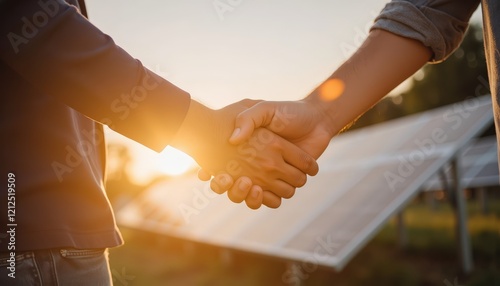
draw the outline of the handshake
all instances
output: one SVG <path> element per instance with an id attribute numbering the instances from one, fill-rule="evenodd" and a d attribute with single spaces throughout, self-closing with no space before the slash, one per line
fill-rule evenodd
<path id="1" fill-rule="evenodd" d="M 263 204 L 272 208 L 280 207 L 282 198 L 292 198 L 296 188 L 305 185 L 308 175 L 315 176 L 319 170 L 316 160 L 324 151 L 337 130 L 323 103 L 313 98 L 307 98 L 299 101 L 278 102 L 246 100 L 235 103 L 218 110 L 212 110 L 193 100 L 184 121 L 171 145 L 191 155 L 202 168 L 198 175 L 200 179 L 206 181 L 212 178 L 211 185 L 212 190 L 220 194 L 227 192 L 229 199 L 236 203 L 246 202 L 248 208 L 257 209 Z"/>
<path id="2" fill-rule="evenodd" d="M 269 207 L 276 208 L 280 206 L 282 198 L 289 198 L 293 196 L 296 188 L 305 185 L 308 175 L 315 175 L 318 171 L 316 160 L 324 151 L 333 137 L 426 63 L 432 56 L 431 50 L 420 42 L 407 38 L 398 36 L 386 31 L 374 29 L 357 52 L 336 70 L 331 76 L 304 99 L 296 101 L 275 102 L 244 100 L 219 110 L 211 110 L 196 102 L 192 102 L 185 119 L 171 145 L 191 155 L 203 169 L 199 174 L 200 179 L 208 180 L 214 176 L 211 183 L 211 189 L 218 193 L 228 192 L 229 198 L 234 202 L 240 202 L 244 200 L 249 207 L 255 209 L 263 204 Z"/>

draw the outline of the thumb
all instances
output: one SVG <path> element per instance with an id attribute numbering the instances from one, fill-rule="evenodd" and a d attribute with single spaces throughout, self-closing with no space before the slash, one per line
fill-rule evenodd
<path id="1" fill-rule="evenodd" d="M 229 140 L 230 143 L 236 145 L 241 143 L 250 138 L 250 137 L 255 129 L 260 127 L 264 127 L 270 124 L 274 115 L 275 110 L 274 105 L 270 102 L 261 102 L 242 112 L 236 116 L 235 121 L 235 128 Z"/>

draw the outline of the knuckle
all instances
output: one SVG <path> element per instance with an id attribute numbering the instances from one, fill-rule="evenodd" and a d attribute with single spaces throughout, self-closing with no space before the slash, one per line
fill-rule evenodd
<path id="1" fill-rule="evenodd" d="M 269 174 L 270 173 L 272 174 L 278 170 L 277 166 L 276 165 L 273 161 L 269 159 L 264 159 L 260 164 L 263 171 Z"/>
<path id="2" fill-rule="evenodd" d="M 271 191 L 267 190 L 263 192 L 263 204 L 268 207 L 271 208 L 278 208 L 281 204 L 281 197 L 278 196 L 272 193 Z"/>
<path id="3" fill-rule="evenodd" d="M 280 207 L 281 203 L 281 199 L 274 201 L 267 204 L 265 205 L 268 206 L 270 208 L 271 208 L 275 209 Z"/>
<path id="4" fill-rule="evenodd" d="M 299 174 L 301 175 L 297 176 L 296 187 L 301 187 L 305 185 L 307 181 L 307 176 L 304 174 Z"/>
<path id="5" fill-rule="evenodd" d="M 251 103 L 252 100 L 248 98 L 246 98 L 242 100 L 241 99 L 240 103 L 245 104 L 245 105 Z"/>
<path id="6" fill-rule="evenodd" d="M 292 198 L 294 196 L 295 192 L 295 188 L 291 187 L 293 188 L 288 189 L 290 190 L 285 191 L 285 196 L 284 194 L 283 198 L 288 199 Z"/>
<path id="7" fill-rule="evenodd" d="M 304 171 L 305 169 L 308 173 L 315 174 L 317 171 L 317 164 L 315 160 L 313 158 L 306 154 L 304 154 L 303 157 Z"/>
<path id="8" fill-rule="evenodd" d="M 279 141 L 274 138 L 271 138 L 268 143 L 268 148 L 271 148 L 273 150 L 278 150 L 282 149 L 282 145 Z"/>

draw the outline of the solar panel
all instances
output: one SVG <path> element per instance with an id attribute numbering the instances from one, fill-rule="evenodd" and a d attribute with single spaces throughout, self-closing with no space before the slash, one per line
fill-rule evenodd
<path id="1" fill-rule="evenodd" d="M 461 164 L 462 173 L 461 184 L 464 188 L 473 188 L 493 186 L 498 186 L 500 183 L 499 171 L 497 159 L 498 158 L 498 154 L 496 138 L 494 136 L 487 138 L 483 138 L 476 140 L 462 152 L 460 154 L 461 159 L 459 161 Z M 443 190 L 442 178 L 439 176 L 435 176 L 424 185 L 423 189 L 427 191 Z M 444 170 L 447 178 L 451 178 L 449 166 L 445 166 Z"/>
<path id="2" fill-rule="evenodd" d="M 314 177 L 289 200 L 285 200 L 279 209 L 262 208 L 257 211 L 248 210 L 245 205 L 232 204 L 226 197 L 213 194 L 206 183 L 198 181 L 194 175 L 160 183 L 151 188 L 121 210 L 117 215 L 118 222 L 126 226 L 229 248 L 302 262 L 306 261 L 340 270 L 394 214 L 406 205 L 432 176 L 437 172 L 470 141 L 492 123 L 493 117 L 490 97 L 483 97 L 342 134 L 334 138 L 319 162 L 321 172 Z M 481 144 L 464 152 L 472 169 L 477 174 L 484 174 L 476 166 L 476 161 L 491 162 L 491 156 L 486 159 L 484 150 L 491 150 Z"/>

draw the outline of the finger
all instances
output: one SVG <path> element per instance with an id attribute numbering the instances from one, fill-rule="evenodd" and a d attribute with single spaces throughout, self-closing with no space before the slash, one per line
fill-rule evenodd
<path id="1" fill-rule="evenodd" d="M 305 158 L 312 158 L 295 145 L 280 137 L 268 130 L 262 128 L 255 131 L 255 136 L 261 139 L 262 142 L 269 142 L 266 146 L 266 151 L 268 155 L 259 163 L 264 172 L 264 177 L 259 176 L 259 180 L 254 180 L 254 183 L 265 187 L 265 189 L 270 190 L 280 197 L 289 198 L 293 195 L 296 187 L 301 187 L 307 182 L 307 177 L 305 173 L 307 168 L 302 167 L 303 171 L 297 168 L 287 161 L 291 161 L 296 164 L 297 159 L 293 156 L 305 156 Z M 310 164 L 317 165 L 313 158 Z"/>
<path id="2" fill-rule="evenodd" d="M 269 184 L 269 188 L 268 191 L 270 191 L 279 197 L 288 199 L 289 198 L 293 197 L 295 193 L 295 187 L 279 179 L 276 179 Z"/>
<path id="3" fill-rule="evenodd" d="M 232 202 L 239 203 L 240 203 L 249 195 L 251 187 L 252 187 L 252 182 L 249 178 L 245 177 L 241 177 L 236 180 L 235 184 L 228 190 L 227 194 L 229 198 Z"/>
<path id="4" fill-rule="evenodd" d="M 263 191 L 263 204 L 270 208 L 278 208 L 281 204 L 281 197 L 280 197 L 276 195 L 272 192 L 268 191 Z"/>
<path id="5" fill-rule="evenodd" d="M 210 185 L 211 189 L 216 193 L 221 194 L 225 192 L 233 185 L 233 181 L 232 177 L 227 174 L 220 174 L 216 176 L 211 180 Z"/>
<path id="6" fill-rule="evenodd" d="M 307 175 L 302 171 L 287 163 L 285 163 L 285 165 L 280 167 L 278 171 L 277 177 L 282 181 L 295 189 L 295 188 L 299 188 L 305 185 L 307 181 Z M 290 188 L 286 186 L 284 187 L 288 190 L 290 190 Z M 281 184 L 278 182 L 276 182 L 276 184 Z M 276 188 L 278 187 L 273 187 Z"/>
<path id="7" fill-rule="evenodd" d="M 212 179 L 210 182 L 210 187 L 212 191 L 218 194 L 222 194 L 228 189 L 224 189 L 219 186 L 215 180 L 216 179 Z"/>
<path id="8" fill-rule="evenodd" d="M 207 172 L 203 169 L 200 169 L 198 172 L 198 178 L 202 181 L 206 181 L 210 180 L 212 176 Z"/>
<path id="9" fill-rule="evenodd" d="M 317 174 L 319 170 L 319 167 L 315 159 L 310 155 L 295 145 L 289 142 L 282 142 L 283 149 L 282 150 L 283 159 L 289 164 L 293 166 L 302 172 L 309 175 L 313 176 Z"/>
<path id="10" fill-rule="evenodd" d="M 261 102 L 250 108 L 244 111 L 237 116 L 235 120 L 235 128 L 229 140 L 230 143 L 236 145 L 241 143 L 250 138 L 255 128 L 266 126 L 270 124 L 274 115 L 274 105 L 269 102 Z"/>
<path id="11" fill-rule="evenodd" d="M 245 198 L 245 202 L 248 207 L 255 210 L 261 207 L 261 206 L 263 202 L 263 191 L 261 187 L 256 185 L 253 185 L 251 189 L 248 196 Z"/>
<path id="12" fill-rule="evenodd" d="M 225 190 L 229 190 L 234 183 L 234 181 L 233 179 L 229 174 L 225 173 L 220 173 L 214 177 L 214 179 L 219 186 L 223 189 Z"/>

